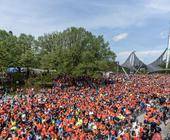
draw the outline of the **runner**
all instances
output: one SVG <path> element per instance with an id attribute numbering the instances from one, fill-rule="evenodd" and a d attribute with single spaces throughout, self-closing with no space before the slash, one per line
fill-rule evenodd
<path id="1" fill-rule="evenodd" d="M 161 119 L 166 120 L 165 115 L 165 106 L 168 107 L 170 100 L 168 95 L 170 91 L 168 88 L 170 77 L 166 75 L 138 75 L 131 77 L 131 81 L 127 82 L 124 75 L 118 75 L 112 80 L 115 82 L 106 82 L 103 86 L 103 80 L 97 80 L 86 78 L 81 78 L 78 82 L 78 86 L 76 81 L 68 77 L 55 79 L 53 92 L 43 90 L 43 93 L 37 93 L 32 89 L 26 91 L 27 93 L 20 96 L 20 94 L 16 94 L 14 98 L 8 97 L 0 99 L 0 139 L 12 138 L 14 140 L 21 139 L 25 140 L 34 139 L 38 140 L 45 139 L 82 139 L 80 140 L 89 139 L 136 139 L 134 140 L 143 139 L 155 139 L 155 137 L 161 139 L 160 130 Z M 138 123 L 137 118 L 138 114 L 146 112 L 144 124 Z M 167 100 L 163 102 L 159 100 L 164 98 Z M 164 108 L 163 113 L 161 108 Z"/>

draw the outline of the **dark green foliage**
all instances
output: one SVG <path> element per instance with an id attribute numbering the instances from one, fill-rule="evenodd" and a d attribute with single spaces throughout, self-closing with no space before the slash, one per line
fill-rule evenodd
<path id="1" fill-rule="evenodd" d="M 82 28 L 75 28 L 73 27 L 66 30 L 61 33 L 54 33 L 40 37 L 39 38 L 39 44 L 41 44 L 41 52 L 42 56 L 41 63 L 44 68 L 48 68 L 55 69 L 58 73 L 59 74 L 67 74 L 75 76 L 79 76 L 83 75 L 94 76 L 98 75 L 98 73 L 102 71 L 109 70 L 111 64 L 114 63 L 115 58 L 115 54 L 110 50 L 109 45 L 107 42 L 106 43 L 101 35 L 97 37 L 93 35 L 89 32 Z"/>
<path id="2" fill-rule="evenodd" d="M 163 64 L 159 65 L 161 68 L 166 68 L 166 63 L 164 62 Z M 170 62 L 168 65 L 168 70 L 170 67 Z"/>
<path id="3" fill-rule="evenodd" d="M 80 76 L 85 75 L 92 76 L 96 77 L 101 71 L 105 71 L 114 69 L 114 65 L 115 55 L 110 49 L 108 43 L 104 41 L 103 36 L 95 36 L 91 33 L 87 31 L 83 28 L 77 28 L 73 27 L 61 32 L 56 32 L 38 37 L 37 41 L 33 36 L 29 35 L 21 34 L 18 38 L 12 34 L 2 30 L 0 30 L 0 66 L 7 67 L 11 66 L 15 67 L 16 66 L 38 68 L 51 69 L 55 69 L 58 74 L 68 74 L 74 76 Z"/>
<path id="4" fill-rule="evenodd" d="M 18 38 L 10 33 L 5 32 L 7 31 L 0 30 L 0 66 L 7 67 L 14 67 L 19 66 L 24 67 L 28 66 L 32 67 L 36 67 L 37 62 L 35 62 L 36 60 L 38 61 L 35 56 L 34 45 L 34 38 L 30 35 L 21 34 Z M 30 60 L 27 60 L 28 59 Z"/>

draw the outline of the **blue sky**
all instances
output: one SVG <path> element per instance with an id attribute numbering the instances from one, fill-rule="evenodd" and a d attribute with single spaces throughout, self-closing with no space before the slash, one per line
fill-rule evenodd
<path id="1" fill-rule="evenodd" d="M 131 51 L 135 50 L 138 57 L 148 64 L 158 57 L 164 50 L 167 46 L 167 37 L 170 27 L 170 0 L 0 0 L 0 28 L 7 30 L 12 30 L 14 34 L 18 35 L 21 33 L 25 33 L 35 35 L 35 36 L 42 35 L 45 33 L 50 33 L 54 31 L 61 31 L 71 26 L 83 27 L 97 35 L 103 35 L 106 41 L 108 41 L 112 50 L 116 52 L 117 56 L 117 60 L 121 63 L 126 59 L 128 55 Z"/>

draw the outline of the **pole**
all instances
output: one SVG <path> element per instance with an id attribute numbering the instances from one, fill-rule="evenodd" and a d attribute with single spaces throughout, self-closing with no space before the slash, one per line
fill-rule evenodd
<path id="1" fill-rule="evenodd" d="M 130 60 L 130 64 L 134 69 L 135 67 L 135 52 L 134 50 L 131 54 Z M 132 72 L 130 68 L 130 74 Z M 134 75 L 134 71 L 133 69 L 133 73 Z"/>
<path id="2" fill-rule="evenodd" d="M 122 68 L 122 69 L 124 72 L 126 76 L 126 78 L 127 76 L 129 80 L 129 76 L 123 67 Z"/>
<path id="3" fill-rule="evenodd" d="M 116 62 L 117 66 L 117 75 L 119 71 L 119 62 L 118 61 Z"/>
<path id="4" fill-rule="evenodd" d="M 138 68 L 135 73 L 136 75 L 142 66 L 142 63 L 139 68 Z"/>
<path id="5" fill-rule="evenodd" d="M 170 32 L 168 35 L 168 45 L 167 49 L 166 62 L 166 69 L 168 69 L 170 56 Z"/>

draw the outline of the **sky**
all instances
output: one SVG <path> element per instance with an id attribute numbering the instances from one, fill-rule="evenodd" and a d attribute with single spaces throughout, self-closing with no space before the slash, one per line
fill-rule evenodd
<path id="1" fill-rule="evenodd" d="M 136 51 L 137 56 L 147 64 L 148 64 L 155 60 L 165 49 L 167 45 L 168 34 L 170 30 L 170 0 L 0 0 L 0 29 L 4 29 L 8 31 L 12 31 L 15 35 L 19 35 L 21 33 L 31 34 L 35 36 L 39 36 L 45 33 L 50 33 L 56 31 L 62 31 L 67 28 L 72 26 L 79 27 L 83 27 L 90 31 L 96 35 L 104 35 L 105 40 L 109 42 L 111 50 L 112 50 L 117 54 L 116 60 L 120 62 L 120 64 L 123 63 L 128 56 L 132 51 Z"/>

